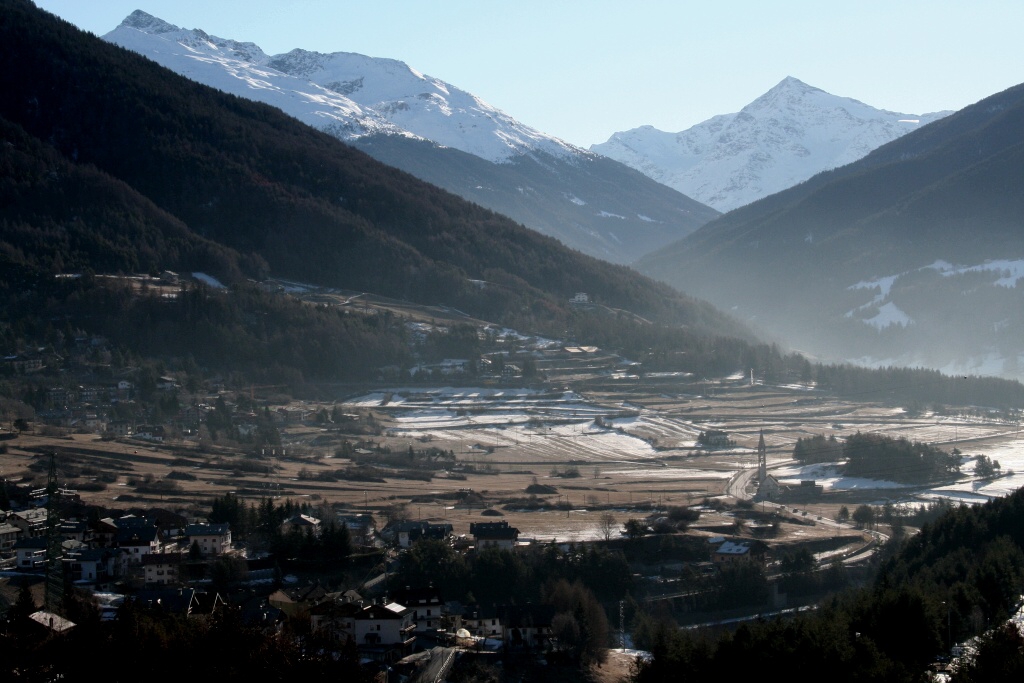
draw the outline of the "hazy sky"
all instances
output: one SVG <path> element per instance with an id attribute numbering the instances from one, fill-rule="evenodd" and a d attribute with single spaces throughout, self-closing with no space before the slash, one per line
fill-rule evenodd
<path id="1" fill-rule="evenodd" d="M 543 0 L 359 0 L 36 0 L 36 4 L 99 36 L 111 30 L 133 10 L 140 9 L 184 28 L 199 28 L 219 37 L 254 42 L 270 55 L 298 47 L 323 52 L 343 51 L 396 59 L 472 93 L 531 126 L 583 147 L 606 140 L 613 132 L 650 124 L 662 130 L 681 131 L 716 114 L 733 113 L 789 75 L 834 94 L 854 98 L 876 107 L 912 114 L 959 108 L 1024 81 L 1024 51 L 1020 50 L 1024 3 L 1019 0 L 857 0 L 734 0 L 727 2 L 672 0 Z"/>

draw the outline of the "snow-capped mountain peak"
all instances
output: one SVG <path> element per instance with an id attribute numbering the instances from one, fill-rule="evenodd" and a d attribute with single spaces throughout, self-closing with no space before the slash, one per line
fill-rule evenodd
<path id="1" fill-rule="evenodd" d="M 138 30 L 152 34 L 157 34 L 174 32 L 180 30 L 175 26 L 141 10 L 135 10 L 127 17 L 122 22 L 119 26 Z"/>
<path id="2" fill-rule="evenodd" d="M 876 148 L 924 124 L 947 115 L 949 111 L 917 116 L 876 109 L 854 99 L 835 96 L 789 76 L 736 113 L 717 116 L 680 133 L 668 133 L 646 126 L 615 134 L 605 143 L 591 146 L 591 150 L 616 159 L 679 191 L 724 212 L 802 182 L 821 171 L 852 163 Z"/>
<path id="3" fill-rule="evenodd" d="M 324 53 L 300 49 L 269 56 L 256 44 L 220 38 L 198 29 L 185 30 L 142 12 L 135 12 L 103 38 L 147 57 L 185 77 L 239 97 L 268 104 L 305 123 L 357 147 L 373 157 L 533 228 L 587 254 L 619 263 L 628 263 L 648 252 L 684 237 L 717 215 L 716 211 L 609 159 L 577 147 L 525 125 L 468 92 L 419 71 L 400 61 L 344 52 Z"/>
<path id="4" fill-rule="evenodd" d="M 135 11 L 105 37 L 109 41 L 143 54 L 177 72 L 226 91 L 277 106 L 294 117 L 350 141 L 366 135 L 384 133 L 418 137 L 496 162 L 539 151 L 562 157 L 588 153 L 554 137 L 531 128 L 467 92 L 419 72 L 400 61 L 343 52 L 326 54 L 299 49 L 278 55 L 266 55 L 256 44 L 214 37 L 199 29 L 185 30 L 141 11 Z"/>

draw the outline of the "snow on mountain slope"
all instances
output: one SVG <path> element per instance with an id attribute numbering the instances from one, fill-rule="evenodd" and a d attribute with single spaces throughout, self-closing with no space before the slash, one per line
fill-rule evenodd
<path id="1" fill-rule="evenodd" d="M 646 126 L 612 135 L 607 142 L 590 146 L 591 150 L 626 164 L 658 181 L 719 210 L 728 211 L 797 184 L 822 171 L 854 162 L 874 149 L 951 112 L 941 112 L 919 116 L 879 110 L 853 99 L 835 96 L 789 77 L 735 114 L 719 115 L 680 133 L 668 133 Z"/>
<path id="2" fill-rule="evenodd" d="M 504 215 L 586 254 L 617 263 L 631 263 L 644 254 L 681 239 L 717 216 L 718 212 L 611 159 L 574 146 L 526 126 L 470 94 L 440 80 L 423 75 L 400 61 L 346 53 L 323 54 L 296 49 L 281 55 L 267 55 L 255 44 L 218 38 L 198 29 L 185 30 L 137 10 L 103 38 L 147 57 L 181 75 L 240 97 L 260 101 L 361 149 L 378 160 Z"/>
<path id="3" fill-rule="evenodd" d="M 540 151 L 563 157 L 586 152 L 522 124 L 474 96 L 440 80 L 419 73 L 402 62 L 343 52 L 324 54 L 296 49 L 281 55 L 268 56 L 255 44 L 217 38 L 197 29 L 185 30 L 137 10 L 103 38 L 123 47 L 141 53 L 176 72 L 218 89 L 276 106 L 300 120 L 348 141 L 364 136 L 382 133 L 414 136 L 479 156 L 493 162 L 503 162 L 517 155 Z"/>

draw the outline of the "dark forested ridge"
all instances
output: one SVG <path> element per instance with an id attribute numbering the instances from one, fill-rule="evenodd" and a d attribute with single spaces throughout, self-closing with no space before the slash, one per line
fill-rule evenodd
<path id="1" fill-rule="evenodd" d="M 1007 359 L 1002 375 L 1019 378 L 1018 357 L 1024 322 L 1019 314 L 1024 289 L 999 278 L 1009 275 L 1009 263 L 1024 256 L 1024 196 L 1017 187 L 1024 171 L 1024 84 L 1003 91 L 881 147 L 853 164 L 820 174 L 802 184 L 729 213 L 682 240 L 640 259 L 638 268 L 741 317 L 756 319 L 758 326 L 795 347 L 828 359 L 864 357 L 935 367 L 965 366 L 989 356 Z M 888 304 L 906 316 L 868 324 Z M 956 273 L 952 266 L 975 267 Z"/>
<path id="2" fill-rule="evenodd" d="M 595 300 L 654 320 L 741 335 L 742 329 L 711 308 L 629 271 L 578 254 L 497 214 L 438 190 L 269 108 L 188 81 L 139 56 L 88 35 L 20 0 L 4 0 L 0 28 L 0 87 L 5 92 L 0 108 L 10 160 L 4 177 L 3 252 L 8 259 L 50 269 L 90 266 L 93 270 L 167 268 L 209 270 L 222 277 L 276 275 L 429 303 L 442 302 L 497 321 L 511 310 L 530 309 L 540 320 L 566 316 L 566 299 L 583 290 Z M 105 185 L 103 189 L 82 193 L 84 178 Z M 145 215 L 124 207 L 151 202 Z M 484 280 L 497 286 L 482 289 L 468 280 Z"/>
<path id="3" fill-rule="evenodd" d="M 644 644 L 652 649 L 655 660 L 641 667 L 637 682 L 721 680 L 722 671 L 735 671 L 741 661 L 744 674 L 775 670 L 787 681 L 923 681 L 928 664 L 949 651 L 951 645 L 994 628 L 981 642 L 979 658 L 954 674 L 954 681 L 1016 681 L 1024 667 L 1024 639 L 997 628 L 1020 602 L 1024 586 L 1024 490 L 1012 495 L 977 507 L 957 506 L 912 538 L 882 566 L 871 587 L 838 595 L 810 616 L 764 620 L 740 626 L 736 631 L 719 637 L 705 633 L 664 628 L 651 630 Z"/>

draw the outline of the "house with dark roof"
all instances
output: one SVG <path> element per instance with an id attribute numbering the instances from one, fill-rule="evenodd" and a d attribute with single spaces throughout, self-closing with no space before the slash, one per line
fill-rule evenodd
<path id="1" fill-rule="evenodd" d="M 148 554 L 160 552 L 161 547 L 157 527 L 135 524 L 131 524 L 124 528 L 120 527 L 120 520 L 118 520 L 118 529 L 115 540 L 116 546 L 125 550 L 129 556 L 129 562 L 134 565 L 141 564 L 142 557 Z"/>
<path id="2" fill-rule="evenodd" d="M 422 588 L 405 588 L 392 591 L 388 598 L 413 610 L 413 621 L 416 626 L 416 633 L 432 633 L 443 627 L 442 620 L 444 613 L 444 603 L 438 591 L 434 587 Z"/>
<path id="3" fill-rule="evenodd" d="M 501 619 L 504 625 L 504 640 L 507 647 L 516 648 L 522 648 L 545 649 L 551 639 L 552 625 L 556 610 L 554 605 L 528 604 L 524 605 L 507 605 L 500 608 Z"/>
<path id="4" fill-rule="evenodd" d="M 321 520 L 306 514 L 297 514 L 284 521 L 281 528 L 283 534 L 287 534 L 295 532 L 304 534 L 310 533 L 315 537 L 319 537 L 321 530 Z"/>
<path id="5" fill-rule="evenodd" d="M 332 640 L 340 642 L 355 642 L 356 636 L 355 618 L 363 611 L 364 607 L 360 602 L 341 602 L 333 600 L 327 600 L 315 605 L 309 609 L 311 628 L 313 632 L 329 636 Z"/>
<path id="6" fill-rule="evenodd" d="M 72 539 L 82 542 L 89 542 L 91 535 L 87 520 L 62 520 L 60 524 L 59 531 L 64 540 Z"/>
<path id="7" fill-rule="evenodd" d="M 16 568 L 21 571 L 41 571 L 45 565 L 46 557 L 47 541 L 45 537 L 38 536 L 31 538 L 22 538 L 15 542 L 14 547 L 16 555 Z"/>
<path id="8" fill-rule="evenodd" d="M 290 617 L 309 610 L 314 606 L 324 601 L 328 601 L 328 591 L 318 582 L 308 584 L 304 586 L 283 588 L 276 591 L 268 597 L 269 604 L 281 610 Z"/>
<path id="9" fill-rule="evenodd" d="M 510 550 L 515 547 L 519 533 L 518 529 L 509 525 L 507 521 L 497 522 L 479 522 L 470 524 L 470 533 L 475 538 L 477 550 L 493 547 Z"/>
<path id="10" fill-rule="evenodd" d="M 462 608 L 457 618 L 462 628 L 469 632 L 472 636 L 500 639 L 504 639 L 504 626 L 499 608 L 495 605 L 469 605 Z"/>
<path id="11" fill-rule="evenodd" d="M 93 545 L 106 547 L 114 545 L 118 531 L 118 527 L 115 521 L 111 518 L 104 518 L 94 522 L 91 527 L 91 541 Z"/>
<path id="12" fill-rule="evenodd" d="M 452 525 L 447 523 L 432 523 L 424 521 L 404 521 L 389 525 L 382 531 L 382 536 L 402 548 L 408 548 L 421 539 L 445 540 L 452 536 L 453 530 Z"/>
<path id="13" fill-rule="evenodd" d="M 115 581 L 125 576 L 128 571 L 129 557 L 127 552 L 121 548 L 81 548 L 67 553 L 63 559 L 65 565 L 70 571 L 71 581 L 92 584 L 105 583 L 111 581 Z"/>

